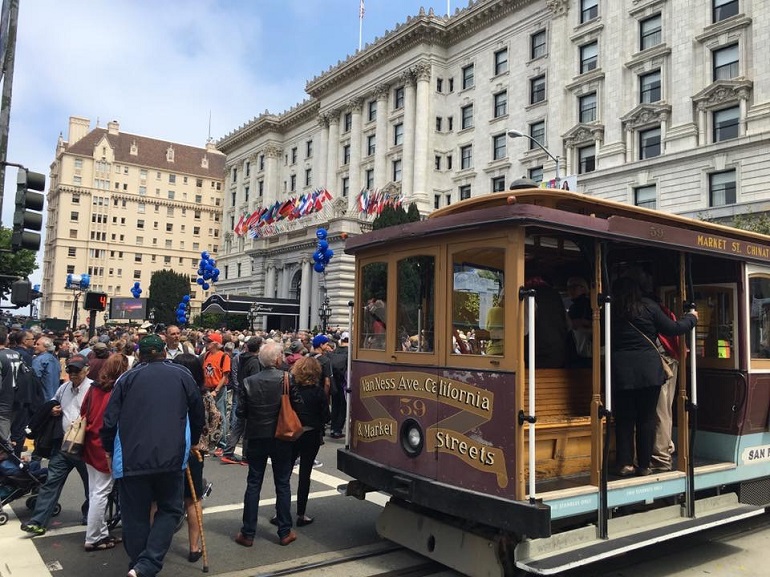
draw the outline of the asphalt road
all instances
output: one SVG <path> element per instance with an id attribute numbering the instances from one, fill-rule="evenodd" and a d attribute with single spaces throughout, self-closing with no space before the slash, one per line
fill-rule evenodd
<path id="1" fill-rule="evenodd" d="M 273 575 L 299 564 L 323 564 L 337 557 L 360 557 L 359 561 L 301 573 L 306 577 L 318 575 L 377 575 L 422 562 L 410 553 L 378 554 L 393 546 L 376 535 L 375 520 L 387 498 L 376 493 L 364 502 L 340 495 L 338 488 L 348 479 L 336 469 L 336 449 L 342 446 L 342 441 L 327 440 L 318 457 L 324 464 L 314 470 L 308 514 L 316 519 L 312 525 L 295 529 L 300 537 L 288 547 L 278 546 L 275 528 L 267 522 L 273 512 L 274 492 L 269 471 L 263 487 L 258 533 L 253 548 L 246 549 L 234 544 L 233 538 L 239 528 L 247 467 L 221 464 L 217 459 L 207 459 L 203 475 L 215 485 L 204 507 L 205 538 L 209 554 L 209 574 L 230 577 Z M 770 567 L 764 559 L 770 547 L 770 514 L 760 517 L 663 544 L 564 574 L 564 577 L 689 577 L 708 575 L 723 577 L 770 577 Z M 95 575 L 102 577 L 124 577 L 127 570 L 127 557 L 121 545 L 112 550 L 88 553 L 83 551 L 84 527 L 80 525 L 79 506 L 83 499 L 82 484 L 75 473 L 68 480 L 61 498 L 62 514 L 53 519 L 48 534 L 32 539 L 19 529 L 19 520 L 12 518 L 0 531 L 0 577 L 77 577 Z M 175 535 L 162 575 L 172 577 L 195 574 L 202 570 L 202 563 L 190 564 L 187 560 L 188 545 L 185 527 Z M 13 503 L 13 511 L 22 521 L 30 516 L 22 500 Z M 453 576 L 457 574 L 447 570 L 436 572 L 434 568 L 426 572 L 409 574 Z M 291 484 L 296 491 L 296 474 Z"/>

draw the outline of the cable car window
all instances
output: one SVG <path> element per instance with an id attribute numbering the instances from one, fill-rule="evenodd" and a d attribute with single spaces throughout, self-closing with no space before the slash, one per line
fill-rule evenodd
<path id="1" fill-rule="evenodd" d="M 720 361 L 734 358 L 734 321 L 735 317 L 734 296 L 734 289 L 720 286 L 695 286 L 696 305 L 699 315 L 698 323 L 696 327 L 696 356 L 701 359 L 712 359 Z"/>
<path id="2" fill-rule="evenodd" d="M 488 247 L 476 247 L 469 250 L 457 252 L 453 256 L 453 275 L 451 352 L 456 354 L 495 355 L 502 355 L 505 331 L 503 310 L 504 264 L 505 252 L 504 248 Z"/>
<path id="3" fill-rule="evenodd" d="M 749 279 L 750 319 L 750 347 L 752 359 L 765 359 L 770 358 L 770 278 L 766 277 L 754 276 Z"/>
<path id="4" fill-rule="evenodd" d="M 396 337 L 395 350 L 406 352 L 432 352 L 434 344 L 435 276 L 435 260 L 433 256 L 411 256 L 397 262 L 398 284 L 397 288 L 398 304 L 397 331 L 392 334 Z"/>
<path id="5" fill-rule="evenodd" d="M 384 350 L 386 341 L 387 317 L 387 309 L 386 305 L 388 266 L 386 262 L 373 262 L 362 267 L 362 294 L 364 305 L 359 345 L 363 349 L 371 349 Z"/>

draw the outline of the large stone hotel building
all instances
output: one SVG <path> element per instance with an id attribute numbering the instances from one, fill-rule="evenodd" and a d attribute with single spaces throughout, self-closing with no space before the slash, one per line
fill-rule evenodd
<path id="1" fill-rule="evenodd" d="M 770 5 L 762 0 L 479 0 L 447 17 L 423 11 L 306 83 L 307 100 L 280 114 L 263 113 L 221 139 L 216 146 L 227 155 L 219 292 L 299 301 L 299 328 L 319 325 L 318 307 L 327 295 L 333 308 L 331 325 L 346 323 L 354 279 L 350 258 L 342 254 L 343 236 L 367 230 L 373 217 L 360 211 L 365 199 L 400 196 L 406 203 L 416 202 L 422 214 L 468 197 L 505 189 L 510 181 L 521 176 L 548 181 L 556 177 L 556 156 L 562 178 L 583 193 L 697 217 L 728 219 L 738 213 L 766 211 L 770 206 L 767 187 L 770 159 L 770 59 L 761 55 L 770 43 Z M 312 271 L 318 226 L 326 227 L 335 255 L 324 276 Z M 323 189 L 332 197 L 312 212 L 294 211 L 298 218 L 281 218 Z M 286 208 L 290 209 L 262 222 L 266 207 Z M 532 138 L 509 138 L 512 129 Z M 277 324 L 266 316 L 261 324 Z M 547 147 L 548 156 L 532 139 Z"/>
<path id="2" fill-rule="evenodd" d="M 108 296 L 131 297 L 130 290 L 137 280 L 143 289 L 142 297 L 148 296 L 151 275 L 154 271 L 166 269 L 189 275 L 191 280 L 191 310 L 197 314 L 206 295 L 196 283 L 200 252 L 207 249 L 215 258 L 220 242 L 224 157 L 212 144 L 199 148 L 122 132 L 117 122 L 91 129 L 89 119 L 70 117 L 67 141 L 60 136 L 50 174 L 50 184 L 47 199 L 47 218 L 42 291 L 44 295 L 41 318 L 73 319 L 73 291 L 64 288 L 68 274 L 90 274 L 91 290 L 107 292 Z M 89 313 L 80 310 L 77 324 L 86 322 Z"/>

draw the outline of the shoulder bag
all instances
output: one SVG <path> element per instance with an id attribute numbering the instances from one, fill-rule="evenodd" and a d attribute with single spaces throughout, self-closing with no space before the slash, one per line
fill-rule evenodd
<path id="1" fill-rule="evenodd" d="M 284 441 L 294 441 L 300 437 L 304 431 L 301 421 L 292 406 L 290 396 L 289 373 L 284 371 L 283 385 L 283 389 L 281 397 L 281 401 L 276 428 L 275 438 Z"/>
<path id="2" fill-rule="evenodd" d="M 85 436 L 87 425 L 87 420 L 86 416 L 89 412 L 91 397 L 90 388 L 86 395 L 87 404 L 85 414 L 81 413 L 77 418 L 73 420 L 64 435 L 61 447 L 61 451 L 71 457 L 81 457 L 83 452 L 85 440 Z"/>
<path id="3" fill-rule="evenodd" d="M 629 324 L 636 330 L 649 342 L 659 356 L 661 361 L 662 367 L 665 374 L 667 380 L 673 377 L 674 375 L 673 371 L 668 363 L 651 339 L 632 323 L 629 320 Z"/>

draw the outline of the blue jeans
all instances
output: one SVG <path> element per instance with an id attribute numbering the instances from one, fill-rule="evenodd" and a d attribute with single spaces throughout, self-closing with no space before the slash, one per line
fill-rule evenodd
<path id="1" fill-rule="evenodd" d="M 48 465 L 48 472 L 46 481 L 40 489 L 37 497 L 34 512 L 28 523 L 44 527 L 48 525 L 68 476 L 73 469 L 77 470 L 82 480 L 85 493 L 85 501 L 81 507 L 81 513 L 86 516 L 88 511 L 88 497 L 89 493 L 87 468 L 83 461 L 68 456 L 55 447 Z"/>
<path id="2" fill-rule="evenodd" d="M 238 396 L 237 392 L 233 396 L 230 418 L 229 430 L 225 446 L 223 450 L 223 455 L 229 456 L 233 456 L 237 444 L 245 431 L 245 419 L 239 418 L 236 414 L 238 403 Z M 242 455 L 245 456 L 247 449 L 247 440 L 243 437 L 242 449 L 243 447 Z"/>
<path id="3" fill-rule="evenodd" d="M 253 538 L 256 532 L 257 519 L 260 495 L 268 457 L 271 459 L 276 496 L 276 513 L 278 524 L 278 538 L 283 538 L 290 532 L 292 525 L 290 509 L 291 497 L 290 479 L 292 472 L 292 443 L 269 438 L 254 438 L 249 440 L 246 458 L 249 464 L 246 489 L 244 497 L 243 522 L 241 532 L 244 536 Z"/>
<path id="4" fill-rule="evenodd" d="M 227 387 L 222 387 L 216 397 L 216 405 L 222 416 L 221 429 L 221 437 L 218 446 L 223 448 L 227 445 L 228 427 L 228 422 L 229 418 L 227 414 Z"/>
<path id="5" fill-rule="evenodd" d="M 118 480 L 124 547 L 130 559 L 129 565 L 144 577 L 153 577 L 162 570 L 164 558 L 171 544 L 176 527 L 184 512 L 183 503 L 184 471 L 180 471 L 124 477 Z M 154 500 L 157 504 L 157 511 L 151 523 L 150 515 L 151 505 Z"/>

